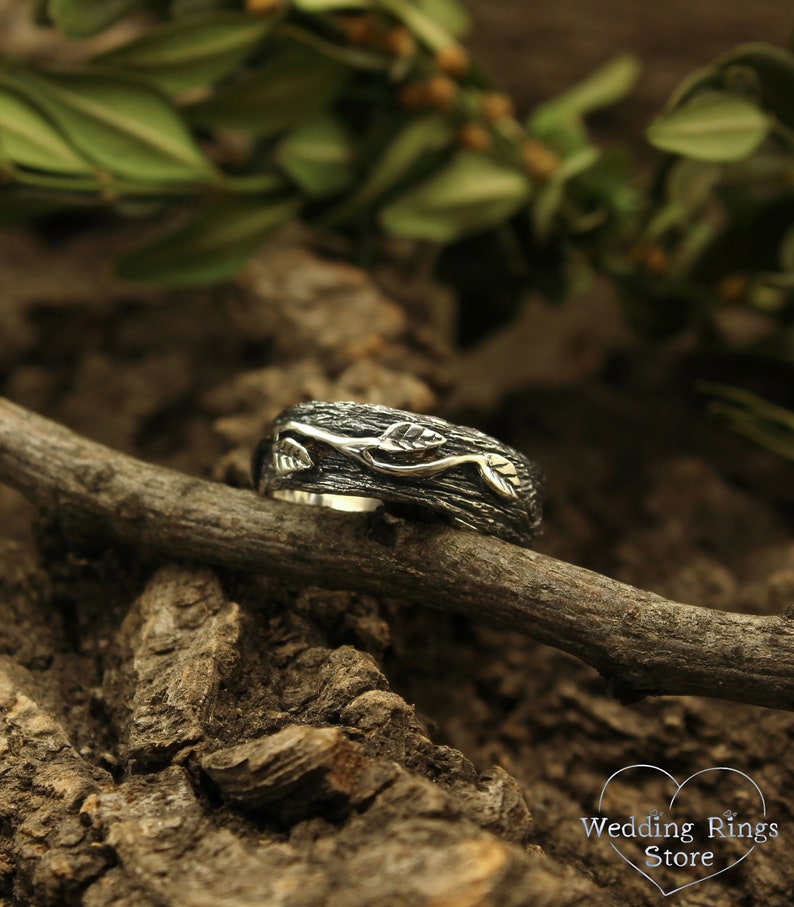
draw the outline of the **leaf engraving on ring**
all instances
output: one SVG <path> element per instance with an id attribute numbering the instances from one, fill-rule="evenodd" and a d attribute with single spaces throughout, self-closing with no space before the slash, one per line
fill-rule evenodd
<path id="1" fill-rule="evenodd" d="M 292 438 L 284 437 L 278 439 L 273 448 L 274 469 L 276 474 L 282 476 L 308 469 L 314 465 L 312 458 L 305 447 Z"/>
<path id="2" fill-rule="evenodd" d="M 479 463 L 481 474 L 486 483 L 495 491 L 503 497 L 517 497 L 520 486 L 520 481 L 514 464 L 504 457 L 498 454 L 490 453 L 485 460 Z"/>
<path id="3" fill-rule="evenodd" d="M 404 421 L 390 425 L 380 436 L 377 449 L 384 452 L 407 452 L 434 449 L 443 445 L 448 441 L 444 436 L 433 430 L 412 422 Z"/>
<path id="4" fill-rule="evenodd" d="M 285 424 L 281 430 L 295 432 L 322 443 L 380 473 L 396 477 L 431 478 L 457 467 L 469 464 L 475 465 L 487 486 L 500 497 L 518 499 L 522 486 L 515 464 L 499 453 L 477 453 L 442 456 L 429 460 L 409 456 L 415 453 L 434 451 L 447 443 L 448 439 L 435 430 L 411 421 L 402 421 L 391 424 L 377 437 L 354 437 L 338 435 L 322 427 L 296 421 Z M 277 475 L 283 476 L 311 468 L 314 464 L 307 450 L 293 438 L 281 436 L 274 445 L 273 452 L 274 469 Z M 394 459 L 383 461 L 374 456 L 377 452 L 392 454 Z"/>

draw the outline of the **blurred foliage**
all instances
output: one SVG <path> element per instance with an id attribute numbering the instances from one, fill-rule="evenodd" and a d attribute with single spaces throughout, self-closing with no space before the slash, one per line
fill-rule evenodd
<path id="1" fill-rule="evenodd" d="M 118 265 L 124 278 L 172 286 L 219 281 L 233 274 L 275 228 L 299 214 L 308 223 L 362 240 L 383 235 L 444 245 L 506 225 L 564 250 L 551 267 L 558 273 L 590 266 L 578 248 L 584 236 L 596 242 L 636 206 L 624 173 L 590 142 L 582 117 L 630 91 L 639 67 L 631 57 L 618 58 L 561 97 L 544 104 L 525 125 L 517 120 L 508 97 L 499 92 L 459 42 L 470 22 L 458 0 L 105 0 L 41 0 L 33 5 L 37 22 L 77 39 L 104 31 L 122 18 L 132 16 L 136 33 L 79 66 L 58 69 L 9 58 L 0 67 L 0 162 L 5 220 L 49 207 L 93 204 L 162 219 L 173 208 L 174 228 L 126 256 Z M 539 273 L 538 284 L 552 280 Z"/>
<path id="2" fill-rule="evenodd" d="M 794 53 L 777 47 L 756 44 L 742 46 L 684 81 L 648 132 L 650 142 L 668 153 L 649 192 L 634 251 L 635 266 L 626 268 L 629 285 L 639 281 L 638 302 L 645 289 L 641 272 L 651 272 L 657 295 L 668 299 L 667 305 L 635 306 L 632 314 L 638 327 L 653 333 L 671 332 L 694 322 L 706 329 L 714 329 L 714 317 L 724 306 L 740 303 L 790 326 L 794 312 Z M 780 332 L 780 352 L 788 354 L 787 330 Z"/>
<path id="3" fill-rule="evenodd" d="M 713 397 L 710 409 L 714 415 L 726 421 L 732 429 L 774 452 L 789 459 L 794 457 L 794 412 L 774 404 L 750 392 L 733 387 L 714 383 L 702 382 L 701 389 Z"/>
<path id="4" fill-rule="evenodd" d="M 794 52 L 760 43 L 742 46 L 686 79 L 648 131 L 648 141 L 662 152 L 658 170 L 645 189 L 638 189 L 627 154 L 595 145 L 584 122 L 590 114 L 625 97 L 638 77 L 639 65 L 632 56 L 620 55 L 562 94 L 543 103 L 524 121 L 461 43 L 471 23 L 459 0 L 32 0 L 34 21 L 76 40 L 105 31 L 126 17 L 135 28 L 108 32 L 108 48 L 80 65 L 58 68 L 20 59 L 0 60 L 0 220 L 7 222 L 90 205 L 169 224 L 168 228 L 122 258 L 117 267 L 124 278 L 171 287 L 216 282 L 233 275 L 275 229 L 297 216 L 318 229 L 345 235 L 366 251 L 383 238 L 416 241 L 434 248 L 468 248 L 472 240 L 496 241 L 522 284 L 560 301 L 587 285 L 594 272 L 608 275 L 619 288 L 629 324 L 653 339 L 688 329 L 713 348 L 723 342 L 723 313 L 739 307 L 762 321 L 752 353 L 794 362 Z M 721 391 L 721 411 L 743 430 L 788 456 L 794 456 L 791 419 L 775 419 L 762 400 Z"/>
<path id="5" fill-rule="evenodd" d="M 685 79 L 647 133 L 651 143 L 666 153 L 647 196 L 629 260 L 618 263 L 612 271 L 623 291 L 628 320 L 639 330 L 653 338 L 693 328 L 712 351 L 730 346 L 724 327 L 731 313 L 740 311 L 754 324 L 743 350 L 755 358 L 794 366 L 794 54 L 790 49 L 747 43 Z M 736 389 L 704 385 L 704 389 L 716 398 L 713 406 L 737 431 L 794 460 L 794 415 L 752 394 Z M 790 400 L 793 382 L 779 392 Z"/>

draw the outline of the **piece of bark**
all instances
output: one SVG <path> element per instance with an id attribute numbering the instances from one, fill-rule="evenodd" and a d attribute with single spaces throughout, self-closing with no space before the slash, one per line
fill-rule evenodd
<path id="1" fill-rule="evenodd" d="M 162 901 L 154 897 L 121 866 L 114 866 L 94 882 L 83 892 L 81 907 L 134 907 L 162 907 Z"/>
<path id="2" fill-rule="evenodd" d="M 157 571 L 130 610 L 122 626 L 117 643 L 118 651 L 105 675 L 104 686 L 106 702 L 115 716 L 122 740 L 121 755 L 134 765 L 156 764 L 172 758 L 176 752 L 203 739 L 212 719 L 219 683 L 233 670 L 240 630 L 239 607 L 227 600 L 211 570 L 176 566 L 170 566 Z"/>
<path id="3" fill-rule="evenodd" d="M 133 777 L 117 788 L 98 795 L 85 805 L 83 812 L 95 827 L 100 828 L 117 855 L 124 872 L 155 901 L 179 907 L 252 907 L 266 903 L 275 907 L 297 907 L 302 902 L 308 907 L 321 904 L 328 888 L 325 874 L 315 868 L 277 834 L 262 832 L 243 837 L 215 823 L 204 813 L 184 768 L 172 767 L 152 775 Z"/>
<path id="4" fill-rule="evenodd" d="M 409 902 L 419 907 L 492 905 L 496 907 L 518 907 L 530 903 L 564 904 L 607 903 L 589 881 L 537 851 L 527 853 L 479 829 L 464 818 L 454 799 L 429 781 L 397 770 L 394 782 L 375 794 L 373 800 L 341 825 L 317 819 L 303 820 L 286 834 L 261 820 L 256 831 L 220 826 L 203 813 L 184 769 L 173 767 L 153 775 L 136 777 L 87 801 L 82 812 L 92 826 L 101 830 L 118 856 L 123 874 L 134 882 L 134 898 L 141 892 L 175 907 L 252 907 L 267 903 L 269 907 L 382 907 Z M 101 903 L 98 893 L 112 886 L 100 880 L 87 893 L 87 903 Z M 111 880 L 117 891 L 125 889 L 118 874 Z M 296 734 L 292 741 L 300 748 L 300 737 Z"/>
<path id="5" fill-rule="evenodd" d="M 355 361 L 373 356 L 382 358 L 388 344 L 401 344 L 406 330 L 406 316 L 400 306 L 384 296 L 363 270 L 342 262 L 322 259 L 301 247 L 271 246 L 249 263 L 239 281 L 249 292 L 236 300 L 231 308 L 233 323 L 254 341 L 273 340 L 280 354 L 294 362 L 309 354 L 335 372 Z"/>
<path id="6" fill-rule="evenodd" d="M 239 586 L 239 609 L 206 568 L 166 566 L 156 573 L 117 630 L 118 640 L 108 653 L 91 642 L 91 633 L 109 633 L 109 626 L 84 622 L 87 646 L 115 672 L 124 661 L 128 672 L 107 680 L 105 703 L 120 735 L 119 766 L 155 770 L 115 783 L 106 772 L 95 772 L 68 742 L 68 735 L 34 701 L 42 699 L 39 681 L 9 662 L 15 691 L 24 680 L 35 706 L 10 711 L 13 721 L 26 714 L 24 759 L 10 762 L 7 753 L 0 754 L 4 779 L 29 780 L 32 765 L 47 796 L 44 814 L 24 783 L 3 788 L 20 820 L 13 842 L 2 848 L 8 882 L 27 903 L 60 907 L 66 901 L 93 907 L 150 907 L 165 903 L 183 907 L 259 907 L 305 907 L 444 903 L 520 905 L 542 895 L 550 904 L 603 903 L 603 898 L 589 881 L 540 852 L 511 844 L 525 841 L 529 813 L 498 792 L 511 782 L 492 784 L 493 775 L 480 775 L 459 752 L 430 743 L 411 708 L 387 688 L 387 680 L 372 657 L 347 645 L 328 645 L 336 632 L 348 632 L 338 618 L 347 609 L 344 594 L 305 590 L 296 609 L 275 607 L 273 586 L 253 579 Z M 311 759 L 285 760 L 296 784 L 272 784 L 265 803 L 256 799 L 259 777 L 239 754 L 277 750 L 290 735 L 297 751 L 308 740 Z M 221 808 L 195 784 L 197 760 L 227 760 L 226 768 L 242 810 Z M 211 682 L 201 687 L 174 682 L 190 653 L 201 656 Z M 65 806 L 44 785 L 62 777 L 59 763 L 64 760 L 80 784 Z M 238 661 L 230 659 L 225 632 L 210 632 L 219 616 L 233 612 Z M 377 602 L 348 595 L 361 624 L 376 624 Z M 139 724 L 141 748 L 129 749 L 126 740 L 136 714 L 147 718 Z M 136 660 L 149 666 L 136 699 Z M 185 747 L 176 715 L 195 730 Z M 394 869 L 361 876 L 361 870 L 381 864 Z M 187 767 L 160 768 L 169 759 L 185 760 Z M 289 733 L 266 735 L 286 720 Z M 307 727 L 295 723 L 308 721 L 336 726 Z M 123 696 L 130 695 L 131 714 L 124 711 Z M 206 708 L 221 719 L 206 723 Z M 259 733 L 258 740 L 245 742 L 244 734 Z M 250 709 L 241 693 L 253 693 Z M 103 574 L 98 592 L 111 578 Z"/>
<path id="7" fill-rule="evenodd" d="M 326 720 L 339 714 L 350 702 L 363 693 L 376 689 L 386 689 L 388 682 L 372 657 L 349 646 L 342 646 L 330 652 L 324 648 L 309 648 L 300 653 L 290 665 L 284 676 L 282 692 L 282 700 L 288 710 L 300 709 L 305 721 Z"/>
<path id="8" fill-rule="evenodd" d="M 0 674 L 0 700 L 7 726 L 26 742 L 11 767 L 4 752 L 4 799 L 24 792 L 14 785 L 14 767 L 39 763 L 44 746 L 46 769 L 32 780 L 45 797 L 39 812 L 29 814 L 16 833 L 16 847 L 10 851 L 18 879 L 17 894 L 36 904 L 82 903 L 89 907 L 149 907 L 164 903 L 178 907 L 321 907 L 375 907 L 408 902 L 418 905 L 521 905 L 540 897 L 550 904 L 605 903 L 591 883 L 539 853 L 527 855 L 470 824 L 454 798 L 430 782 L 392 766 L 385 771 L 391 783 L 373 789 L 359 786 L 364 773 L 354 772 L 353 787 L 335 782 L 335 794 L 358 790 L 358 811 L 341 829 L 329 823 L 298 823 L 287 840 L 280 830 L 235 831 L 207 813 L 196 796 L 185 768 L 173 767 L 153 774 L 134 776 L 117 787 L 106 774 L 93 772 L 71 749 L 61 728 L 20 692 L 17 680 Z M 294 728 L 293 742 L 327 738 L 333 745 L 319 748 L 332 761 L 340 757 L 349 772 L 350 752 L 337 729 Z M 371 771 L 370 759 L 358 751 L 352 762 Z M 283 785 L 277 795 L 289 801 L 293 790 Z M 313 775 L 311 770 L 298 773 L 304 783 Z M 31 778 L 25 773 L 25 794 L 29 795 Z M 271 751 L 280 744 L 274 737 Z"/>
<path id="9" fill-rule="evenodd" d="M 338 809 L 352 807 L 370 798 L 394 777 L 396 767 L 368 758 L 359 746 L 347 738 L 339 728 L 320 728 L 292 725 L 271 736 L 210 753 L 201 759 L 202 768 L 216 784 L 225 800 L 249 810 L 267 809 L 287 821 L 316 811 L 331 815 Z"/>
<path id="10" fill-rule="evenodd" d="M 523 907 L 528 904 L 564 904 L 607 903 L 606 898 L 578 873 L 555 863 L 537 849 L 526 851 L 499 840 L 468 822 L 455 798 L 427 780 L 404 772 L 375 799 L 368 809 L 352 817 L 337 836 L 336 847 L 345 858 L 342 868 L 346 877 L 359 881 L 354 890 L 340 891 L 330 902 L 331 907 L 385 907 L 394 903 L 441 904 L 451 907 Z M 392 901 L 385 892 L 400 890 L 400 900 Z M 353 841 L 368 841 L 368 846 L 350 847 Z"/>
<path id="11" fill-rule="evenodd" d="M 82 823 L 80 813 L 83 802 L 111 779 L 107 773 L 86 763 L 74 749 L 63 726 L 39 701 L 46 697 L 35 677 L 5 656 L 0 656 L 0 812 L 3 818 L 0 840 L 0 891 L 12 889 L 19 902 L 56 904 L 73 902 L 82 888 L 107 868 L 111 858 L 100 837 Z"/>
<path id="12" fill-rule="evenodd" d="M 498 765 L 481 773 L 476 784 L 456 784 L 452 789 L 458 800 L 465 815 L 484 829 L 492 832 L 505 840 L 524 845 L 529 841 L 532 828 L 532 817 L 520 785 L 509 773 Z"/>
<path id="13" fill-rule="evenodd" d="M 340 712 L 340 718 L 345 724 L 358 728 L 365 737 L 368 752 L 375 756 L 402 762 L 406 759 L 406 746 L 408 741 L 415 738 L 423 733 L 413 709 L 399 696 L 389 691 L 378 689 L 372 689 L 364 692 L 350 701 Z"/>

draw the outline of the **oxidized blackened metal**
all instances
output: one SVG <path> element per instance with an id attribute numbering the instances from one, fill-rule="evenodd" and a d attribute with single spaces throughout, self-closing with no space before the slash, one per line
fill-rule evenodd
<path id="1" fill-rule="evenodd" d="M 342 402 L 307 402 L 290 407 L 275 418 L 272 438 L 265 439 L 257 448 L 251 465 L 256 490 L 282 499 L 352 510 L 371 510 L 383 504 L 407 504 L 444 514 L 456 525 L 495 536 L 528 547 L 540 528 L 545 482 L 539 466 L 519 452 L 473 428 L 454 425 L 441 419 L 377 405 Z"/>

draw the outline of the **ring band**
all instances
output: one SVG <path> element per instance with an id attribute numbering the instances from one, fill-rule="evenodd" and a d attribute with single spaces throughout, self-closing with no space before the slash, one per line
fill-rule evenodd
<path id="1" fill-rule="evenodd" d="M 521 453 L 472 428 L 454 425 L 445 420 L 373 404 L 313 401 L 288 407 L 273 420 L 273 435 L 260 442 L 251 461 L 254 488 L 273 497 L 355 511 L 372 510 L 384 504 L 408 504 L 446 515 L 454 524 L 528 547 L 540 528 L 545 484 L 541 468 Z"/>

